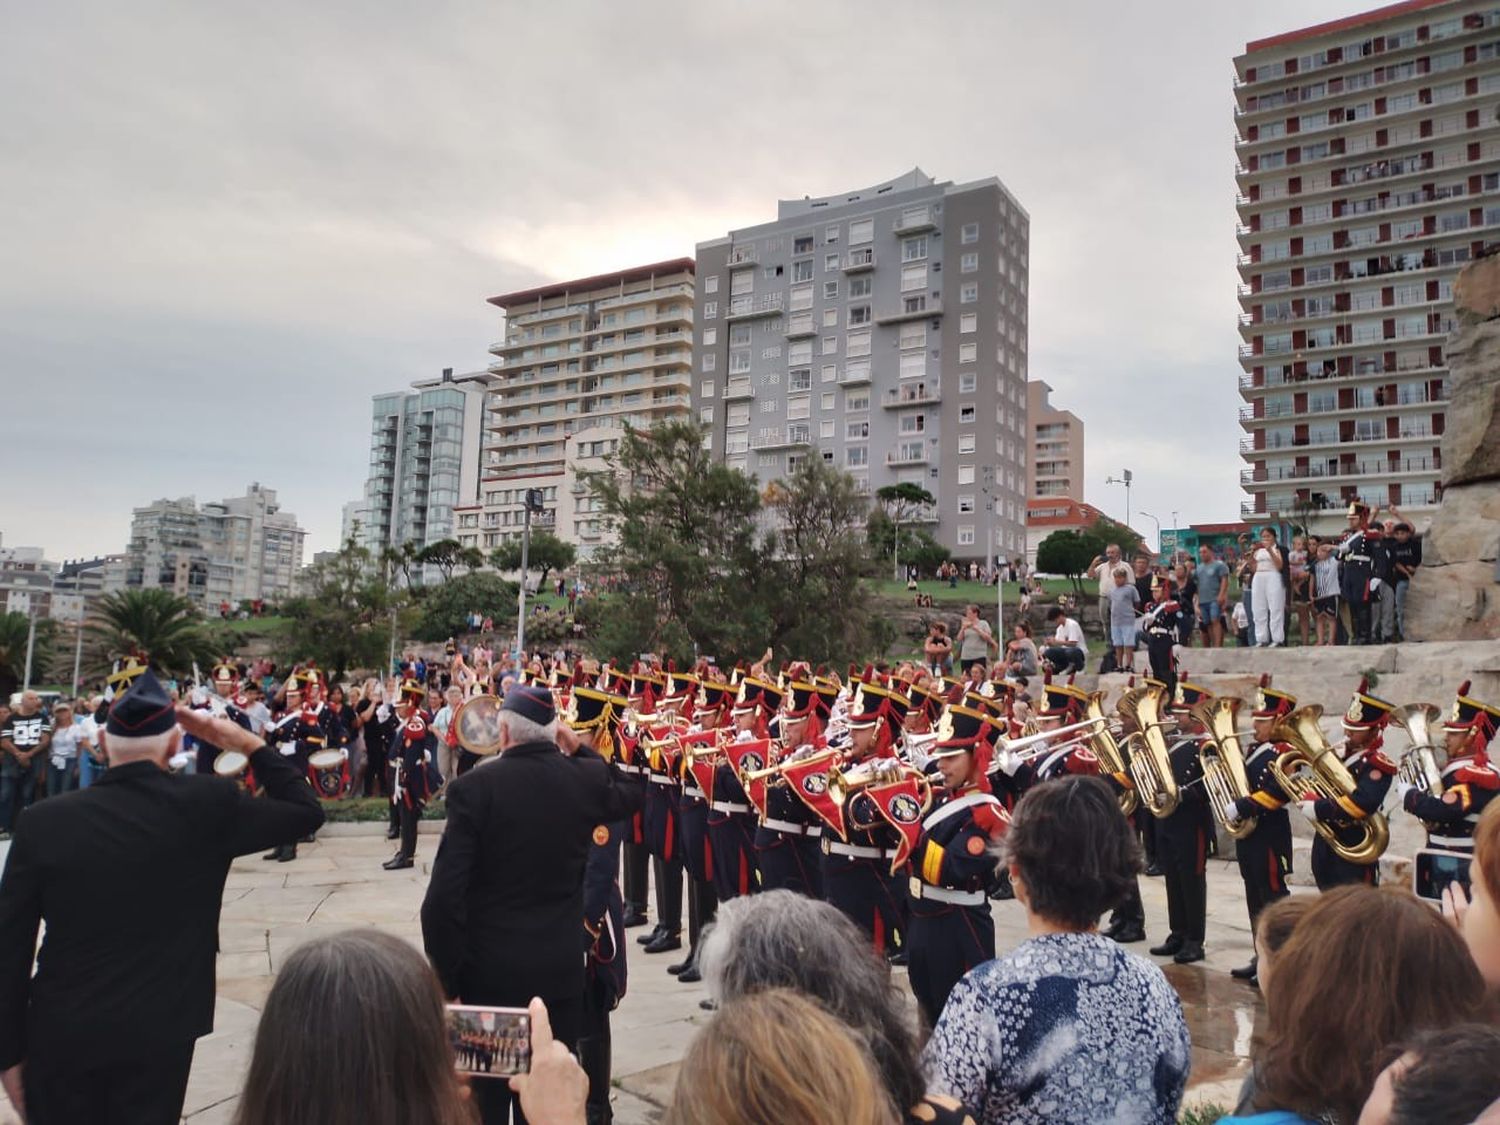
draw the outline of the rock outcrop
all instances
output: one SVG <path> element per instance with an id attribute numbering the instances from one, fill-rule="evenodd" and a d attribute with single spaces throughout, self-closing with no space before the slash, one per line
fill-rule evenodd
<path id="1" fill-rule="evenodd" d="M 1500 554 L 1500 255 L 1474 261 L 1459 274 L 1454 291 L 1458 324 L 1446 345 L 1450 395 L 1442 444 L 1443 498 L 1423 546 L 1423 562 L 1407 593 L 1405 635 L 1410 640 L 1474 640 L 1500 637 L 1500 584 L 1497 580 L 1497 558 Z"/>

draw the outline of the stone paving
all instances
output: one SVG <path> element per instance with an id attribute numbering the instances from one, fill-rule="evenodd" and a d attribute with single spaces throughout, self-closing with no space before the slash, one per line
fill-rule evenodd
<path id="1" fill-rule="evenodd" d="M 185 1119 L 195 1125 L 221 1125 L 230 1121 L 250 1055 L 258 1017 L 276 972 L 290 950 L 302 942 L 352 927 L 371 926 L 404 938 L 420 948 L 419 910 L 437 838 L 424 832 L 415 869 L 394 873 L 379 869 L 392 850 L 375 825 L 325 827 L 317 843 L 301 847 L 297 862 L 280 866 L 251 856 L 236 862 L 226 884 L 222 917 L 216 1021 L 213 1034 L 199 1041 L 185 1107 Z M 1227 969 L 1245 962 L 1252 952 L 1240 880 L 1231 862 L 1211 861 L 1207 961 L 1193 966 L 1164 965 L 1182 998 L 1194 1041 L 1194 1063 L 1188 1102 L 1230 1103 L 1246 1070 L 1253 1027 L 1263 1008 L 1258 992 L 1227 977 Z M 683 985 L 664 971 L 675 955 L 645 956 L 631 940 L 629 994 L 613 1017 L 616 1120 L 624 1125 L 655 1122 L 676 1081 L 677 1065 L 696 1029 L 710 1016 L 697 1005 L 706 994 L 701 985 Z M 1132 947 L 1138 953 L 1165 936 L 1165 893 L 1161 879 L 1142 879 L 1150 942 Z M 1024 919 L 1018 903 L 994 903 L 1001 952 L 1025 939 Z M 14 1121 L 6 1107 L 0 1122 Z"/>

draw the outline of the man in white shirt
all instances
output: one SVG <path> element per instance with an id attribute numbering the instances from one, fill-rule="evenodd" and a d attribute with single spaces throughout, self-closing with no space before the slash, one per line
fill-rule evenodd
<path id="1" fill-rule="evenodd" d="M 1128 565 L 1123 562 L 1121 548 L 1116 544 L 1108 544 L 1103 556 L 1096 556 L 1086 572 L 1086 577 L 1098 580 L 1098 606 L 1101 626 L 1108 637 L 1110 626 L 1109 592 L 1114 586 L 1114 575 L 1116 570 L 1122 567 L 1129 571 Z"/>
<path id="2" fill-rule="evenodd" d="M 1078 621 L 1068 616 L 1060 608 L 1054 607 L 1048 611 L 1047 619 L 1055 628 L 1053 643 L 1044 650 L 1043 658 L 1057 672 L 1085 670 L 1087 659 L 1087 645 L 1086 638 Z"/>

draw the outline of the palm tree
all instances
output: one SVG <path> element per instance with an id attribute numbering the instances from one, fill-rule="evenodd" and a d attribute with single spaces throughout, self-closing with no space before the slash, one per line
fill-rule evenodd
<path id="1" fill-rule="evenodd" d="M 168 675 L 183 676 L 190 674 L 194 661 L 206 662 L 214 658 L 199 612 L 191 602 L 166 590 L 152 588 L 112 592 L 100 598 L 93 617 L 86 627 L 88 634 L 103 648 L 106 659 L 112 659 L 134 652 L 144 652 L 154 667 Z"/>

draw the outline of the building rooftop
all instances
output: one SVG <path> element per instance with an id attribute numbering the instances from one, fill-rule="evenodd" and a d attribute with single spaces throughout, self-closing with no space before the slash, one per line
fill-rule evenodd
<path id="1" fill-rule="evenodd" d="M 660 275 L 695 270 L 695 259 L 684 257 L 574 280 L 553 283 L 489 298 L 488 303 L 507 309 L 513 306 L 564 296 L 577 291 L 596 289 L 608 284 L 619 283 L 623 284 L 647 279 Z"/>
<path id="2" fill-rule="evenodd" d="M 1246 46 L 1246 53 L 1287 45 L 1347 31 L 1422 10 L 1453 4 L 1456 0 L 1400 0 L 1402 1 L 1368 11 L 1250 42 Z"/>

